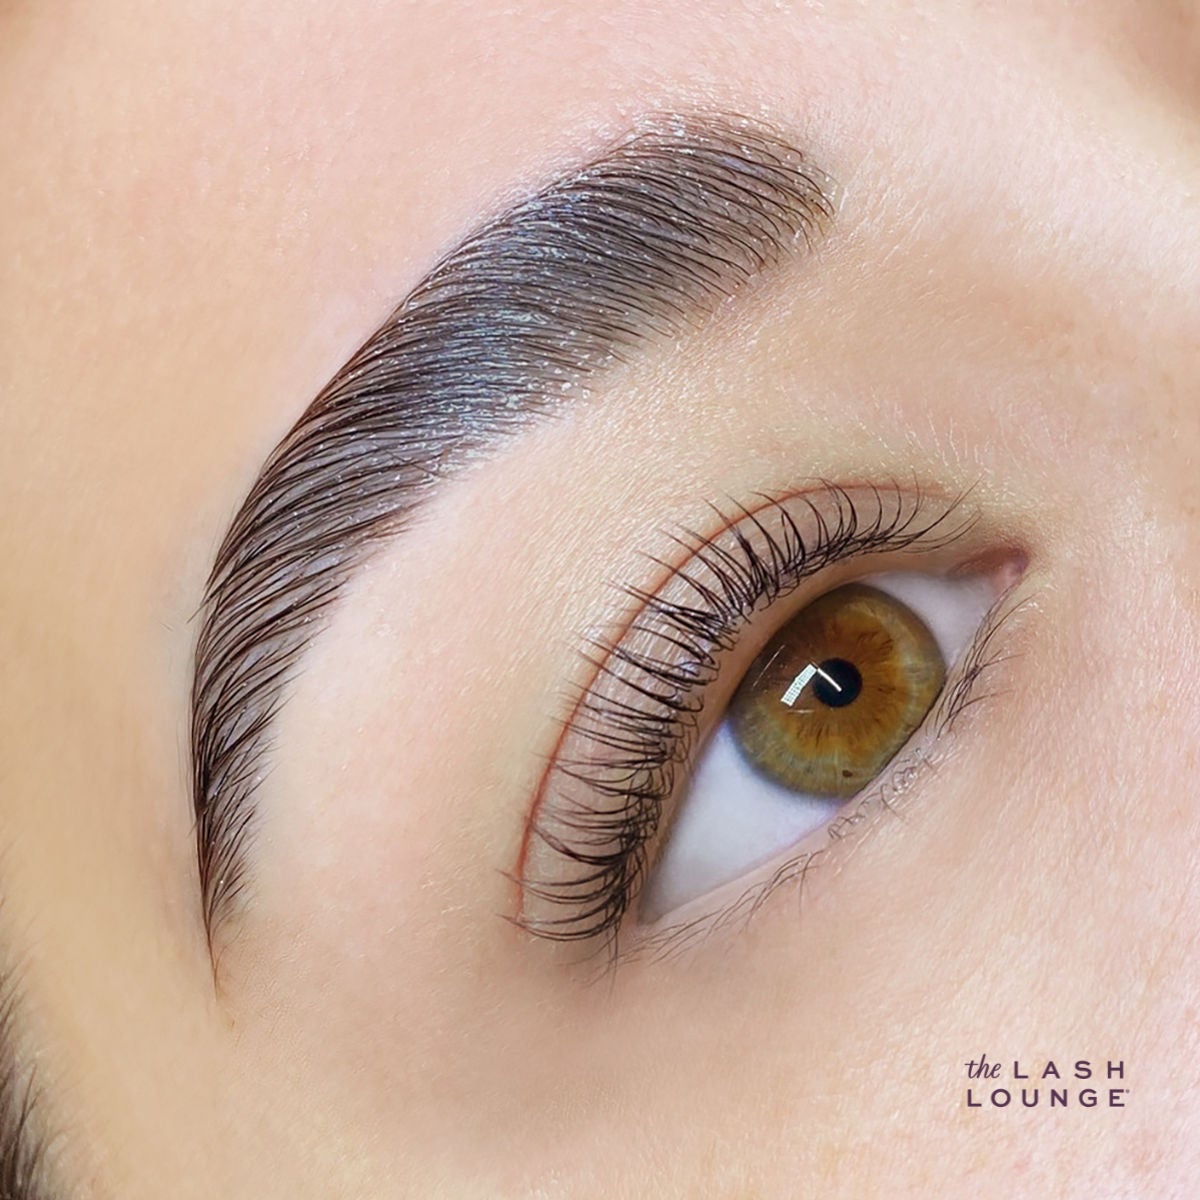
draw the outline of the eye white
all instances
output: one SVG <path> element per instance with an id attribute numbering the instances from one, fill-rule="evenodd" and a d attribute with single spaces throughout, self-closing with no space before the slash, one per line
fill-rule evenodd
<path id="1" fill-rule="evenodd" d="M 641 920 L 649 924 L 764 863 L 827 824 L 847 807 L 848 802 L 791 791 L 755 773 L 742 756 L 726 721 L 722 722 L 702 750 L 688 791 L 678 807 L 668 841 L 646 884 L 641 904 Z M 860 580 L 905 603 L 928 626 L 949 668 L 959 661 L 995 598 L 992 582 L 981 576 L 953 578 L 910 572 L 892 572 Z"/>

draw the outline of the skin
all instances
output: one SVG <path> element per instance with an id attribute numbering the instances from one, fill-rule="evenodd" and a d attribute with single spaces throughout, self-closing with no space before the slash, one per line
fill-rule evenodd
<path id="1" fill-rule="evenodd" d="M 1200 816 L 1191 794 L 1200 752 L 1200 417 L 1200 11 L 1190 2 L 1051 4 L 617 2 L 143 6 L 90 4 L 0 9 L 0 502 L 0 819 L 3 940 L 21 981 L 20 1043 L 36 1065 L 61 1174 L 93 1197 L 690 1196 L 1179 1196 L 1200 1182 L 1200 1102 L 1197 1098 Z M 626 962 L 602 982 L 511 926 L 513 867 L 564 683 L 577 677 L 580 635 L 609 611 L 611 583 L 641 583 L 661 529 L 700 518 L 708 502 L 823 478 L 866 481 L 918 475 L 949 492 L 972 486 L 988 543 L 1028 555 L 991 697 L 964 716 L 929 771 L 825 869 L 671 960 Z M 185 765 L 193 615 L 219 538 L 266 454 L 336 367 L 444 251 L 485 217 L 608 145 L 647 110 L 730 109 L 770 120 L 839 182 L 842 206 L 827 243 L 727 306 L 695 338 L 606 377 L 588 405 L 519 439 L 448 486 L 417 528 L 373 561 L 306 660 L 279 727 L 255 850 L 250 903 L 209 959 L 200 913 Z M 1007 1064 L 1123 1060 L 1126 1108 L 968 1110 L 964 1063 L 982 1053 Z"/>

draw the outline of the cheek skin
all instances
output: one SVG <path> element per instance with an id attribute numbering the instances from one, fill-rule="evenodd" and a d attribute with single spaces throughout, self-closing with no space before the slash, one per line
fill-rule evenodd
<path id="1" fill-rule="evenodd" d="M 487 1178 L 532 1186 L 575 1170 L 584 1150 L 607 1188 L 630 1184 L 630 1161 L 659 1178 L 749 1179 L 770 1195 L 798 1177 L 839 1185 L 847 1152 L 864 1153 L 856 1184 L 868 1195 L 935 1185 L 921 1164 L 969 1171 L 977 1153 L 966 1129 L 952 1122 L 941 1135 L 923 1134 L 913 1157 L 890 1131 L 894 1113 L 951 1101 L 964 1048 L 1002 1028 L 1015 1044 L 1077 1045 L 1098 1058 L 1110 1045 L 1139 1069 L 1147 1106 L 1116 1127 L 1102 1114 L 1067 1115 L 1058 1152 L 1074 1178 L 1097 1182 L 1114 1167 L 1103 1156 L 1112 1139 L 1141 1129 L 1183 1084 L 1167 1070 L 1177 1008 L 1194 937 L 1154 963 L 1143 932 L 1165 911 L 1180 912 L 1178 888 L 1194 865 L 1186 851 L 1162 861 L 1163 845 L 1195 845 L 1185 806 L 1162 806 L 1160 772 L 1173 763 L 1146 761 L 1122 731 L 1081 710 L 1079 694 L 1095 696 L 1094 714 L 1121 712 L 1126 702 L 1122 680 L 1177 679 L 1178 665 L 1119 655 L 1101 689 L 1083 636 L 1047 637 L 1046 628 L 1069 628 L 1091 585 L 1118 581 L 1101 577 L 1045 601 L 1020 634 L 1021 650 L 1057 681 L 1044 691 L 1016 667 L 1007 680 L 1024 698 L 1004 710 L 979 706 L 978 723 L 991 722 L 990 736 L 956 755 L 953 785 L 931 790 L 898 822 L 881 826 L 840 871 L 835 890 L 816 878 L 800 912 L 786 892 L 712 957 L 619 972 L 614 989 L 565 989 L 557 971 L 541 974 L 526 960 L 519 971 L 466 941 L 469 924 L 446 919 L 423 944 L 406 935 L 400 962 L 424 981 L 419 997 L 374 1011 L 334 978 L 352 964 L 343 958 L 324 981 L 321 1007 L 326 1014 L 352 998 L 363 1028 L 339 1043 L 338 1055 L 375 1047 L 389 1028 L 436 1070 L 417 1079 L 379 1068 L 379 1098 L 404 1110 L 407 1128 Z M 1064 709 L 1081 714 L 1060 727 L 1055 744 L 1074 748 L 1058 758 L 1027 753 L 1054 714 Z M 1094 997 L 1128 993 L 1131 980 L 1146 980 L 1134 1020 L 1123 1004 L 1098 1014 Z M 998 1165 L 1023 1151 L 1020 1133 L 1000 1129 L 986 1141 Z M 629 1114 L 618 1138 L 596 1115 L 595 1096 L 606 1096 L 606 1113 Z M 1120 635 L 1131 612 L 1115 611 L 1091 626 L 1100 634 Z M 1152 855 L 1163 863 L 1157 888 L 1130 866 Z M 773 1153 L 747 1162 L 739 1146 L 766 1138 Z M 358 1061 L 347 1104 L 369 1084 Z M 318 980 L 307 970 L 298 977 L 307 994 Z M 485 1001 L 467 980 L 488 979 Z M 792 1129 L 797 1112 L 806 1114 L 803 1138 Z M 942 980 L 959 980 L 949 1005 Z"/>

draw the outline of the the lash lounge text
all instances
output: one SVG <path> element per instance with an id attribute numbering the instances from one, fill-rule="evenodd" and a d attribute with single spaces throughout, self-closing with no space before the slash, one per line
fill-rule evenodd
<path id="1" fill-rule="evenodd" d="M 966 1090 L 966 1107 L 971 1109 L 1021 1107 L 1082 1108 L 1125 1108 L 1130 1090 L 1125 1083 L 1125 1065 L 1123 1060 L 1092 1061 L 1085 1059 L 1057 1062 L 1052 1059 L 1037 1063 L 1018 1060 L 994 1061 L 982 1054 L 964 1063 L 969 1084 Z"/>

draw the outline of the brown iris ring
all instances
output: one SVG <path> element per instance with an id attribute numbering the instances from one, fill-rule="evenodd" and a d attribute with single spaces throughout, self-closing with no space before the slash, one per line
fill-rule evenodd
<path id="1" fill-rule="evenodd" d="M 777 632 L 749 669 L 729 706 L 728 724 L 742 756 L 757 773 L 791 791 L 831 798 L 850 798 L 876 777 L 922 722 L 945 683 L 946 664 L 934 636 L 916 612 L 885 591 L 861 582 L 841 586 L 815 600 Z"/>

